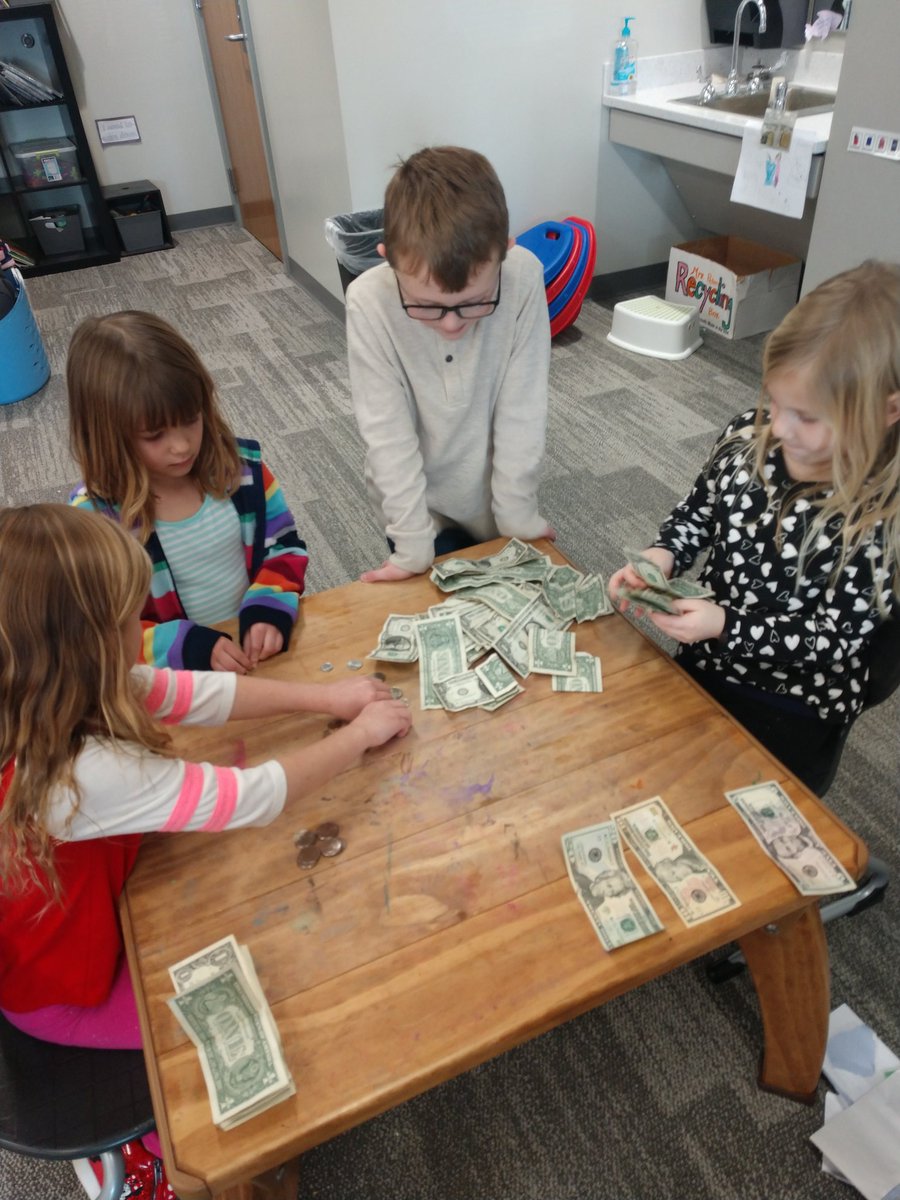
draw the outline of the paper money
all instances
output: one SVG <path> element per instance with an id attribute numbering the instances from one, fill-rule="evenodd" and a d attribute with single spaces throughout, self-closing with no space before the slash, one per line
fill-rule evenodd
<path id="1" fill-rule="evenodd" d="M 650 611 L 673 613 L 677 611 L 671 601 L 686 598 L 709 599 L 715 594 L 711 588 L 688 579 L 680 578 L 668 578 L 659 566 L 639 552 L 626 549 L 625 554 L 631 567 L 646 584 L 647 588 L 620 588 L 618 596 Z"/>
<path id="2" fill-rule="evenodd" d="M 418 656 L 418 652 L 415 629 L 419 619 L 416 615 L 406 615 L 390 614 L 385 622 L 380 634 L 378 644 L 366 657 L 383 661 L 406 662 L 415 662 Z"/>
<path id="3" fill-rule="evenodd" d="M 553 674 L 552 679 L 552 690 L 556 692 L 588 692 L 597 693 L 602 692 L 602 673 L 600 659 L 595 656 L 578 651 L 575 655 L 575 673 L 571 676 Z"/>
<path id="4" fill-rule="evenodd" d="M 435 688 L 435 683 L 463 674 L 468 664 L 460 619 L 456 614 L 420 620 L 415 623 L 415 630 L 420 668 L 420 700 L 422 709 L 442 708 L 441 700 Z"/>
<path id="5" fill-rule="evenodd" d="M 528 644 L 529 666 L 532 671 L 543 674 L 574 676 L 576 672 L 575 647 L 575 634 L 555 630 L 547 630 L 532 624 L 528 630 Z"/>
<path id="6" fill-rule="evenodd" d="M 564 857 L 572 885 L 605 949 L 611 950 L 661 931 L 663 926 L 649 901 L 627 868 L 614 822 L 609 821 L 563 835 L 562 842 Z"/>
<path id="7" fill-rule="evenodd" d="M 575 621 L 582 622 L 594 619 L 599 616 L 612 614 L 615 610 L 608 597 L 606 587 L 602 577 L 596 574 L 587 574 L 576 587 L 575 598 Z"/>
<path id="8" fill-rule="evenodd" d="M 451 712 L 456 712 L 485 704 L 495 698 L 487 689 L 476 671 L 468 671 L 445 680 L 439 680 L 434 683 L 434 687 L 443 708 Z"/>
<path id="9" fill-rule="evenodd" d="M 284 1061 L 280 1037 L 247 949 L 229 936 L 169 968 L 176 995 L 168 1000 L 169 1007 L 197 1049 L 210 1100 L 214 1124 L 227 1130 L 294 1094 L 295 1086 Z"/>
<path id="10" fill-rule="evenodd" d="M 857 884 L 827 848 L 776 781 L 771 781 L 726 792 L 725 796 L 741 816 L 763 850 L 804 895 L 823 895 L 854 890 Z"/>
<path id="11" fill-rule="evenodd" d="M 504 662 L 495 654 L 491 654 L 485 661 L 475 668 L 475 673 L 482 682 L 489 693 L 495 698 L 501 696 L 518 687 L 516 679 Z"/>
<path id="12" fill-rule="evenodd" d="M 740 902 L 715 868 L 700 852 L 674 817 L 661 797 L 655 797 L 612 814 L 621 835 L 626 839 L 645 868 L 669 899 L 682 921 L 689 926 L 711 919 L 739 906 Z"/>

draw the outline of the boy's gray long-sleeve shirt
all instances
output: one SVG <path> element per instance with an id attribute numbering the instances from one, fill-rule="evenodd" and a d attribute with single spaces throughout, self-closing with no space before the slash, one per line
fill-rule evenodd
<path id="1" fill-rule="evenodd" d="M 550 345 L 549 319 L 541 265 L 529 251 L 514 245 L 503 262 L 501 301 L 493 314 L 480 320 L 459 340 L 446 340 L 426 322 L 410 319 L 402 309 L 394 270 L 386 263 L 367 270 L 347 290 L 347 330 L 350 375 L 354 412 L 367 449 L 366 478 L 369 494 L 396 549 L 390 562 L 418 574 L 432 563 L 434 534 L 446 525 L 460 525 L 482 541 L 501 534 L 529 538 L 543 536 L 548 524 L 538 511 L 537 492 L 545 441 Z"/>

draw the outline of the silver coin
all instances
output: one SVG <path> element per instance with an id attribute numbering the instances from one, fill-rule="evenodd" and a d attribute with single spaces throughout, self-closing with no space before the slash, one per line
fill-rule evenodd
<path id="1" fill-rule="evenodd" d="M 357 671 L 361 669 L 363 664 L 360 660 L 351 659 L 347 661 L 347 668 L 353 671 Z"/>
<path id="2" fill-rule="evenodd" d="M 327 673 L 333 671 L 333 664 L 330 662 L 324 662 L 320 667 L 320 671 Z"/>
<path id="3" fill-rule="evenodd" d="M 315 832 L 318 839 L 332 839 L 337 837 L 339 833 L 339 825 L 333 821 L 323 822 L 323 823 L 316 827 Z"/>
<path id="4" fill-rule="evenodd" d="M 345 843 L 340 837 L 327 837 L 319 840 L 317 848 L 323 857 L 333 857 L 341 853 L 344 848 Z"/>
<path id="5" fill-rule="evenodd" d="M 317 834 L 314 830 L 304 829 L 295 833 L 293 841 L 296 846 L 301 847 L 315 846 L 317 839 Z"/>
<path id="6" fill-rule="evenodd" d="M 302 869 L 307 870 L 311 869 L 316 865 L 320 858 L 320 852 L 317 845 L 315 846 L 303 846 L 298 853 L 296 861 L 298 866 Z"/>
<path id="7" fill-rule="evenodd" d="M 386 680 L 386 676 L 383 672 L 379 671 L 375 671 L 372 675 L 373 678 L 383 682 Z"/>
<path id="8" fill-rule="evenodd" d="M 399 700 L 404 698 L 404 694 L 401 688 L 392 685 L 391 690 L 391 698 L 395 700 Z"/>

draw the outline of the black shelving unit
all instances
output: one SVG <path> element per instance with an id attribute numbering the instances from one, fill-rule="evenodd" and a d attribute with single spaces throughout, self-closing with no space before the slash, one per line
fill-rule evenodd
<path id="1" fill-rule="evenodd" d="M 118 238 L 98 180 L 63 51 L 52 4 L 42 3 L 0 10 L 0 62 L 13 64 L 59 94 L 61 98 L 18 105 L 0 102 L 0 237 L 27 253 L 35 265 L 22 267 L 24 275 L 39 275 L 118 261 L 120 254 Z M 79 178 L 33 185 L 22 171 L 20 161 L 10 147 L 22 142 L 43 141 L 51 147 L 62 138 L 73 143 Z M 40 214 L 61 209 L 73 213 L 73 228 L 79 224 L 83 245 L 48 254 L 37 239 L 30 221 Z"/>

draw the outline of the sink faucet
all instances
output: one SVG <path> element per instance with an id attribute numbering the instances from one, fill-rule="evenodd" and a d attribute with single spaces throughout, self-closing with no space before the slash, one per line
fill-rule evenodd
<path id="1" fill-rule="evenodd" d="M 740 30 L 743 13 L 749 3 L 755 3 L 759 13 L 759 32 L 763 34 L 766 30 L 767 13 L 764 0 L 741 0 L 736 13 L 731 65 L 731 69 L 727 81 L 725 91 L 727 95 L 736 95 L 740 89 L 740 82 L 737 68 L 740 45 Z"/>

